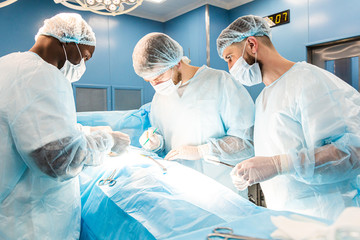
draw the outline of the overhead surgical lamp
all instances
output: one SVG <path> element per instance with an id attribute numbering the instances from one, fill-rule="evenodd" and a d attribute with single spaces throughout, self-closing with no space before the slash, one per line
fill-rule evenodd
<path id="1" fill-rule="evenodd" d="M 114 16 L 127 13 L 133 10 L 142 4 L 143 0 L 54 0 L 55 3 L 60 3 L 67 7 L 77 10 L 86 11 L 90 11 L 98 14 L 105 15 L 110 15 Z"/>
<path id="2" fill-rule="evenodd" d="M 4 7 L 13 3 L 17 1 L 18 0 L 6 0 L 4 1 L 0 1 L 0 8 Z"/>

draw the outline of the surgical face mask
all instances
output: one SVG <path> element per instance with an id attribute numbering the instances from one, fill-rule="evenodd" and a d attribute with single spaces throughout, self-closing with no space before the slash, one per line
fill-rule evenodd
<path id="1" fill-rule="evenodd" d="M 60 70 L 64 75 L 71 83 L 74 82 L 78 81 L 84 73 L 86 69 L 85 61 L 83 57 L 82 59 L 82 55 L 77 44 L 76 45 L 80 55 L 81 59 L 80 63 L 76 65 L 72 64 L 67 58 L 66 49 L 65 51 L 64 45 L 62 45 L 65 53 L 66 60 L 63 67 Z"/>
<path id="2" fill-rule="evenodd" d="M 243 57 L 245 52 L 246 42 L 245 44 L 242 56 L 237 60 L 230 70 L 230 74 L 237 80 L 244 85 L 248 86 L 252 86 L 258 84 L 262 82 L 262 77 L 260 68 L 258 62 L 256 62 L 256 59 L 257 55 L 255 55 L 255 63 L 251 65 L 248 64 Z"/>
<path id="3" fill-rule="evenodd" d="M 172 79 L 170 79 L 166 81 L 156 85 L 153 85 L 153 87 L 157 93 L 161 94 L 162 95 L 168 96 L 175 92 L 179 87 L 181 85 L 179 81 L 179 83 L 175 85 Z"/>

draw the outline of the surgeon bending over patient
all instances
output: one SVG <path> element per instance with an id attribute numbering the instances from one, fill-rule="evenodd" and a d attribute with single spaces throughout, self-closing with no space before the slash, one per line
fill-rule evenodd
<path id="1" fill-rule="evenodd" d="M 254 105 L 253 101 L 245 88 L 224 71 L 216 70 L 205 66 L 199 67 L 189 65 L 189 60 L 183 56 L 183 48 L 174 40 L 163 33 L 150 33 L 142 38 L 137 44 L 133 53 L 133 65 L 136 73 L 152 85 L 156 92 L 152 101 L 150 116 L 150 121 L 153 128 L 146 130 L 140 139 L 140 143 L 145 149 L 162 153 L 167 160 L 176 160 L 209 176 L 235 191 L 229 175 L 231 168 L 223 165 L 216 165 L 203 161 L 207 159 L 219 160 L 233 165 L 253 156 L 252 136 L 254 116 Z M 247 198 L 246 190 L 242 195 Z"/>
<path id="2" fill-rule="evenodd" d="M 360 94 L 345 82 L 327 71 L 305 62 L 292 62 L 284 58 L 277 52 L 270 39 L 270 29 L 266 21 L 261 17 L 249 15 L 239 18 L 223 30 L 217 40 L 218 53 L 228 64 L 231 74 L 242 83 L 249 85 L 253 85 L 263 82 L 266 86 L 256 100 L 256 110 L 254 132 L 255 157 L 242 162 L 237 165 L 232 174 L 234 183 L 239 189 L 243 189 L 260 181 L 268 208 L 278 210 L 287 210 L 315 216 L 333 219 L 337 217 L 346 206 L 360 206 L 360 188 L 358 176 L 360 169 Z"/>
<path id="3" fill-rule="evenodd" d="M 105 155 L 111 151 L 120 153 L 131 143 L 128 135 L 118 132 L 114 132 L 108 127 L 88 127 L 86 132 L 81 131 L 76 123 L 76 115 L 71 83 L 78 80 L 85 71 L 85 62 L 91 58 L 95 49 L 95 35 L 90 26 L 77 14 L 69 14 L 63 13 L 46 20 L 36 36 L 35 45 L 27 52 L 19 52 L 10 54 L 0 58 L 0 199 L 0 239 L 79 239 L 80 230 L 81 210 L 79 181 L 77 175 L 87 166 L 100 165 Z"/>

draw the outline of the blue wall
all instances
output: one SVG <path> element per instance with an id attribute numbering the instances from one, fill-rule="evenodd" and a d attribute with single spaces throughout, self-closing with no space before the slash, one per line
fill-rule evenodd
<path id="1" fill-rule="evenodd" d="M 228 70 L 227 68 L 227 64 L 224 60 L 220 58 L 217 52 L 216 40 L 220 34 L 222 30 L 228 26 L 230 24 L 229 11 L 226 10 L 221 8 L 215 7 L 210 5 L 209 7 L 210 25 L 210 67 L 217 69 Z"/>
<path id="2" fill-rule="evenodd" d="M 86 12 L 79 12 L 94 29 L 98 41 L 94 56 L 87 64 L 87 70 L 79 84 L 108 85 L 119 87 L 144 88 L 144 103 L 151 101 L 154 92 L 153 88 L 134 73 L 132 66 L 132 50 L 139 39 L 149 32 L 164 32 L 176 40 L 183 46 L 184 54 L 188 56 L 190 50 L 190 57 L 194 66 L 206 65 L 205 5 L 185 14 L 163 23 L 125 15 L 113 17 L 108 17 Z M 216 48 L 216 40 L 221 31 L 238 17 L 249 14 L 264 16 L 290 9 L 290 23 L 276 27 L 272 29 L 272 40 L 279 53 L 289 60 L 296 61 L 306 61 L 306 46 L 313 44 L 346 38 L 360 35 L 360 16 L 358 12 L 360 8 L 360 1 L 356 0 L 339 1 L 335 0 L 255 0 L 230 11 L 209 5 L 210 25 L 210 67 L 227 70 L 227 64 L 218 56 Z M 76 12 L 59 4 L 55 4 L 52 0 L 20 0 L 0 10 L 0 23 L 1 39 L 0 56 L 16 51 L 25 51 L 31 48 L 34 42 L 34 36 L 43 23 L 43 20 L 61 12 Z M 247 89 L 255 100 L 264 85 L 258 85 Z"/>
<path id="3" fill-rule="evenodd" d="M 92 26 L 97 38 L 97 46 L 93 58 L 87 62 L 87 69 L 84 75 L 76 84 L 105 85 L 110 85 L 118 87 L 144 88 L 144 103 L 151 101 L 154 92 L 152 87 L 135 74 L 132 65 L 132 52 L 135 45 L 139 39 L 148 33 L 153 32 L 164 32 L 164 24 L 156 21 L 148 20 L 127 15 L 123 15 L 112 17 L 103 16 L 89 12 L 78 11 L 72 10 L 60 4 L 56 4 L 51 0 L 19 0 L 19 1 L 0 9 L 0 23 L 1 41 L 0 56 L 17 51 L 26 51 L 30 49 L 34 43 L 34 37 L 46 18 L 49 18 L 60 12 L 75 12 L 80 13 L 87 22 Z"/>
<path id="4" fill-rule="evenodd" d="M 184 55 L 190 57 L 192 65 L 199 66 L 206 64 L 206 41 L 205 18 L 205 5 L 194 10 L 170 20 L 165 22 L 164 26 L 165 34 L 167 34 L 174 39 L 183 47 Z"/>
<path id="5" fill-rule="evenodd" d="M 309 43 L 318 43 L 325 42 L 358 36 L 360 35 L 360 26 L 359 28 L 360 20 L 360 0 L 344 0 L 340 1 L 332 0 L 309 0 Z"/>

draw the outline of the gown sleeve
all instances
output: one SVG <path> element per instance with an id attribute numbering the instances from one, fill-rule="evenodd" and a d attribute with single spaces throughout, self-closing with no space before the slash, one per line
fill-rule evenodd
<path id="1" fill-rule="evenodd" d="M 235 81 L 229 74 L 225 74 L 224 79 L 223 90 L 221 93 L 220 100 L 221 98 L 219 109 L 224 128 L 226 132 L 226 136 L 219 138 L 210 138 L 208 141 L 209 150 L 209 155 L 213 157 L 219 158 L 230 163 L 235 164 L 243 160 L 245 160 L 254 156 L 253 139 L 253 130 L 255 109 L 253 100 L 245 88 L 245 87 Z"/>
<path id="2" fill-rule="evenodd" d="M 102 131 L 98 131 L 88 134 L 80 130 L 76 123 L 76 116 L 75 107 L 70 84 L 62 75 L 60 72 L 44 63 L 39 63 L 30 68 L 25 65 L 19 69 L 12 88 L 14 94 L 8 106 L 12 110 L 8 117 L 10 130 L 17 150 L 26 164 L 34 173 L 45 174 L 58 180 L 63 181 L 71 178 L 79 174 L 85 165 L 96 165 L 100 164 L 105 156 L 111 149 L 114 144 L 112 136 L 107 133 Z"/>
<path id="3" fill-rule="evenodd" d="M 305 145 L 300 149 L 290 149 L 288 155 L 294 170 L 294 175 L 297 179 L 306 183 L 319 184 L 329 184 L 338 182 L 353 178 L 360 173 L 360 139 L 359 135 L 360 123 L 360 96 L 358 92 L 343 81 L 332 74 L 320 69 L 315 68 L 304 73 L 299 94 L 299 99 L 296 110 L 299 122 L 301 123 L 305 140 Z"/>

